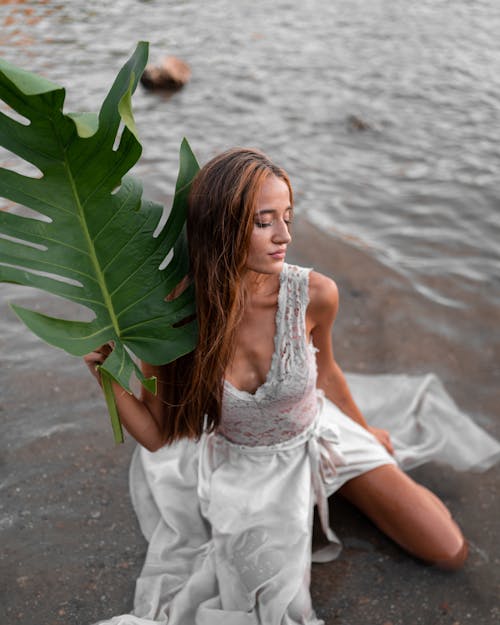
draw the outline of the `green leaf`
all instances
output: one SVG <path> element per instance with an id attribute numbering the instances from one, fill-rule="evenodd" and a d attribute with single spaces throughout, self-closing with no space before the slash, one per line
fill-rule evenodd
<path id="1" fill-rule="evenodd" d="M 0 251 L 0 281 L 35 287 L 77 303 L 91 310 L 94 318 L 86 322 L 55 318 L 15 305 L 13 309 L 23 322 L 43 340 L 76 356 L 81 356 L 110 341 L 114 341 L 115 349 L 102 366 L 103 380 L 111 377 L 128 391 L 131 373 L 135 371 L 145 388 L 155 390 L 155 380 L 145 379 L 134 362 L 133 356 L 155 365 L 164 364 L 192 350 L 196 341 L 196 322 L 178 323 L 195 313 L 192 286 L 174 300 L 166 302 L 166 297 L 188 272 L 188 262 L 185 229 L 187 198 L 191 182 L 199 168 L 187 141 L 183 140 L 180 150 L 180 165 L 173 205 L 165 227 L 154 237 L 163 210 L 160 204 L 143 199 L 141 182 L 126 174 L 140 157 L 141 151 L 132 111 L 131 98 L 147 61 L 148 45 L 142 41 L 117 76 L 98 114 L 63 112 L 65 90 L 45 79 L 20 69 L 0 59 L 0 99 L 31 123 L 23 125 L 7 115 L 0 114 L 0 145 L 40 169 L 41 178 L 31 177 L 0 167 L 0 196 L 28 207 L 41 216 L 37 219 L 0 210 Z M 170 252 L 173 256 L 165 269 L 159 267 Z M 119 146 L 114 148 L 120 127 Z"/>
<path id="2" fill-rule="evenodd" d="M 72 119 L 75 124 L 77 131 L 79 136 L 83 138 L 87 138 L 91 136 L 97 132 L 99 124 L 99 120 L 98 116 L 94 113 L 69 113 L 68 117 Z"/>

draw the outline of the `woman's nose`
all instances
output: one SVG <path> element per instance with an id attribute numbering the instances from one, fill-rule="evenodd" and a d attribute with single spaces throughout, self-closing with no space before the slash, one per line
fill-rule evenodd
<path id="1" fill-rule="evenodd" d="M 276 227 L 273 238 L 275 242 L 279 243 L 286 244 L 290 243 L 291 239 L 291 235 L 289 229 L 289 224 L 282 220 L 277 222 Z"/>

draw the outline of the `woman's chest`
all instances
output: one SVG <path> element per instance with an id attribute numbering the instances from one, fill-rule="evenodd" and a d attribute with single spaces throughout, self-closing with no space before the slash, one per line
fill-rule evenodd
<path id="1" fill-rule="evenodd" d="M 225 379 L 236 388 L 247 392 L 252 393 L 266 381 L 271 367 L 274 353 L 276 348 L 275 339 L 277 329 L 275 321 L 275 309 L 270 307 L 253 315 L 245 315 L 241 322 L 235 337 L 233 356 L 226 370 Z"/>

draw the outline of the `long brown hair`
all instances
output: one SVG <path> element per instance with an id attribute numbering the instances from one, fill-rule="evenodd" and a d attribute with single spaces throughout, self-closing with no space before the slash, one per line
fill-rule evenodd
<path id="1" fill-rule="evenodd" d="M 293 206 L 293 195 L 288 175 L 260 151 L 246 148 L 233 148 L 213 158 L 199 171 L 192 184 L 189 200 L 187 227 L 190 261 L 190 274 L 194 282 L 196 294 L 196 310 L 199 334 L 197 346 L 194 351 L 161 369 L 159 390 L 165 406 L 162 427 L 166 443 L 185 437 L 198 438 L 203 431 L 205 415 L 207 430 L 213 431 L 220 421 L 224 375 L 233 353 L 234 339 L 238 324 L 242 316 L 245 297 L 242 284 L 252 231 L 254 226 L 254 214 L 261 184 L 271 174 L 286 182 L 290 192 L 290 201 Z"/>

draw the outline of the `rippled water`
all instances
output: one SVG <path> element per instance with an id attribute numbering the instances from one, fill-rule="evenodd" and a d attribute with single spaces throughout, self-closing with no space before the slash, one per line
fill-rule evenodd
<path id="1" fill-rule="evenodd" d="M 490 308 L 500 302 L 500 191 L 499 182 L 500 146 L 500 4 L 494 0 L 454 0 L 349 1 L 287 0 L 268 2 L 121 0 L 111 3 L 75 0 L 68 2 L 0 2 L 0 55 L 67 87 L 67 109 L 96 111 L 116 73 L 139 39 L 150 40 L 152 62 L 170 53 L 189 61 L 194 73 L 190 84 L 171 98 L 138 90 L 134 99 L 135 113 L 145 152 L 135 172 L 160 192 L 171 193 L 176 175 L 178 144 L 187 135 L 200 161 L 231 145 L 257 145 L 290 172 L 296 192 L 298 210 L 320 226 L 361 246 L 384 263 L 409 277 L 413 288 L 435 304 L 455 310 Z"/>

